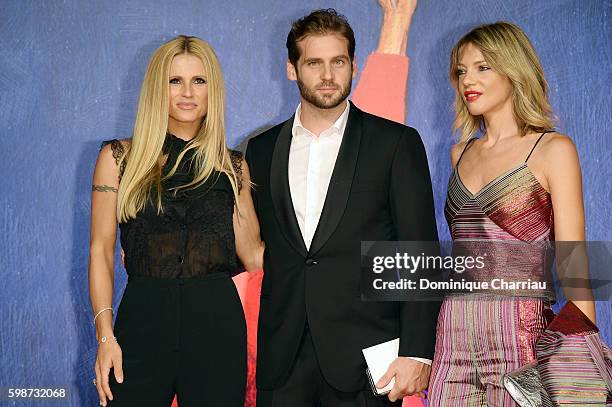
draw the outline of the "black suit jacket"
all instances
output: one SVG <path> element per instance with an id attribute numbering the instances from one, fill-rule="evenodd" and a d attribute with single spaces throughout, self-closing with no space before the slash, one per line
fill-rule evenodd
<path id="1" fill-rule="evenodd" d="M 360 241 L 416 240 L 423 241 L 438 241 L 431 184 L 426 155 L 420 136 L 415 129 L 363 112 L 351 104 L 346 128 L 330 182 L 321 216 L 309 251 L 304 244 L 292 204 L 288 179 L 288 164 L 293 117 L 250 140 L 246 154 L 254 187 L 254 200 L 266 248 L 264 256 L 264 274 L 261 292 L 258 339 L 257 388 L 269 390 L 283 385 L 291 370 L 306 322 L 310 329 L 320 367 L 326 380 L 340 391 L 357 391 L 366 387 L 365 362 L 360 349 L 400 336 L 400 356 L 414 356 L 432 359 L 439 303 L 423 302 L 363 302 L 360 295 Z"/>

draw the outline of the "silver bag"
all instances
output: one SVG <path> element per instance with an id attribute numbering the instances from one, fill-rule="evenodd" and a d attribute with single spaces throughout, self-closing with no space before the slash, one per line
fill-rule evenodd
<path id="1" fill-rule="evenodd" d="M 503 385 L 517 403 L 522 407 L 554 407 L 553 403 L 543 386 L 537 367 L 537 361 L 527 365 L 519 369 L 504 375 L 502 379 Z"/>

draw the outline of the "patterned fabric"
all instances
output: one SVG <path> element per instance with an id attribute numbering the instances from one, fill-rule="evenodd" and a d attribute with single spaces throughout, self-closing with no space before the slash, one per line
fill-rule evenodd
<path id="1" fill-rule="evenodd" d="M 236 275 L 241 269 L 236 253 L 233 228 L 234 195 L 228 176 L 215 170 L 206 181 L 194 188 L 173 190 L 177 187 L 187 184 L 193 180 L 192 159 L 196 150 L 192 149 L 185 153 L 172 177 L 164 180 L 177 161 L 179 156 L 189 143 L 171 134 L 167 134 L 162 151 L 167 157 L 161 173 L 162 204 L 163 212 L 158 214 L 157 205 L 154 198 L 150 199 L 137 217 L 120 224 L 120 241 L 125 254 L 125 265 L 128 275 L 132 277 L 180 278 L 201 277 L 208 274 L 222 272 Z M 129 159 L 129 150 L 124 145 L 129 146 L 129 142 L 113 140 L 105 143 L 110 144 L 116 161 L 121 163 L 120 171 L 123 171 L 124 165 Z M 240 189 L 242 182 L 242 154 L 231 150 L 230 156 Z M 151 197 L 157 197 L 157 188 L 152 186 Z"/>
<path id="2" fill-rule="evenodd" d="M 538 370 L 545 388 L 555 405 L 595 406 L 612 405 L 612 352 L 601 340 L 598 329 L 571 301 L 567 304 L 538 340 L 537 345 Z"/>
<path id="3" fill-rule="evenodd" d="M 474 195 L 464 185 L 461 180 L 456 166 L 449 181 L 448 194 L 445 209 L 445 214 L 453 240 L 470 239 L 517 240 L 529 242 L 544 240 L 554 240 L 553 227 L 553 211 L 550 196 L 533 175 L 526 162 L 506 172 L 493 180 Z"/>
<path id="4" fill-rule="evenodd" d="M 101 147 L 110 144 L 113 157 L 118 165 L 120 164 L 119 173 L 119 179 L 120 181 L 125 169 L 128 159 L 123 159 L 125 154 L 129 152 L 129 148 L 131 139 L 125 139 L 121 140 L 113 139 L 113 140 L 102 141 Z M 242 187 L 242 168 L 243 154 L 239 151 L 233 150 L 229 150 L 230 159 L 236 178 L 238 190 L 240 191 Z M 187 143 L 171 134 L 167 134 L 164 146 L 164 154 L 167 154 L 173 145 L 176 150 L 177 146 L 179 150 Z"/>
<path id="5" fill-rule="evenodd" d="M 503 375 L 535 360 L 536 341 L 552 317 L 549 302 L 543 299 L 488 295 L 450 296 L 444 301 L 438 320 L 436 347 L 429 390 L 429 406 L 517 406 L 501 383 Z M 445 214 L 453 240 L 457 242 L 542 242 L 546 244 L 553 239 L 553 211 L 550 195 L 537 180 L 525 162 L 505 172 L 473 194 L 463 183 L 459 175 L 461 156 L 449 180 Z M 535 251 L 532 257 L 514 253 L 510 250 L 512 244 L 492 246 L 508 252 L 490 257 L 503 258 L 502 262 L 491 258 L 482 272 L 484 277 L 532 278 L 534 270 L 545 270 L 547 259 L 539 257 Z M 469 141 L 464 150 L 465 154 L 473 140 Z"/>
<path id="6" fill-rule="evenodd" d="M 123 143 L 130 142 L 126 140 L 122 141 L 115 139 L 109 141 L 105 141 L 101 144 L 103 148 L 106 144 L 110 144 L 113 157 L 116 163 L 120 165 L 119 170 L 119 179 L 120 181 L 124 172 L 127 161 L 122 159 L 126 152 L 126 149 Z"/>
<path id="7" fill-rule="evenodd" d="M 535 346 L 539 335 L 545 328 L 548 322 L 549 310 L 543 301 L 535 299 L 497 298 L 475 299 L 464 296 L 448 297 L 444 302 L 439 315 L 436 339 L 436 348 L 428 398 L 428 407 L 437 406 L 517 406 L 503 386 L 502 373 L 510 372 L 535 360 Z"/>
<path id="8" fill-rule="evenodd" d="M 497 177 L 474 195 L 462 183 L 457 169 L 454 170 L 449 182 L 448 193 L 445 213 L 456 249 L 460 248 L 461 254 L 476 256 L 484 251 L 488 254 L 486 268 L 479 271 L 477 275 L 470 273 L 469 278 L 473 281 L 490 281 L 495 278 L 503 278 L 509 281 L 521 281 L 527 279 L 548 283 L 545 290 L 496 290 L 495 294 L 547 298 L 552 301 L 555 297 L 550 272 L 550 266 L 553 259 L 549 244 L 554 239 L 552 202 L 549 194 L 536 179 L 525 162 Z"/>

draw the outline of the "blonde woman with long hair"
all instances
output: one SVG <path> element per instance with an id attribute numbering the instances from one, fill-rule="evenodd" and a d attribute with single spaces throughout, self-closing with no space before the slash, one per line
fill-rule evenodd
<path id="1" fill-rule="evenodd" d="M 251 196 L 249 171 L 241 154 L 226 148 L 224 121 L 224 86 L 220 65 L 210 45 L 195 37 L 180 36 L 159 47 L 151 57 L 143 82 L 132 139 L 107 142 L 100 151 L 93 178 L 89 279 L 91 299 L 98 343 L 94 382 L 102 406 L 169 406 L 175 394 L 182 406 L 243 406 L 246 380 L 246 328 L 241 304 L 230 274 L 239 268 L 238 259 L 247 271 L 262 268 L 263 247 Z M 118 224 L 128 281 L 113 328 L 113 262 Z"/>
<path id="2" fill-rule="evenodd" d="M 453 47 L 450 59 L 450 77 L 456 92 L 454 128 L 460 132 L 460 141 L 450 150 L 453 171 L 449 182 L 445 213 L 453 240 L 457 242 L 495 242 L 495 258 L 488 258 L 485 264 L 487 276 L 512 280 L 534 278 L 532 270 L 545 270 L 544 265 L 530 264 L 528 258 L 530 250 L 514 253 L 512 247 L 523 250 L 527 242 L 580 241 L 585 239 L 585 230 L 580 167 L 576 149 L 570 138 L 553 131 L 552 111 L 547 95 L 547 85 L 538 56 L 524 32 L 512 23 L 501 22 L 474 28 Z M 460 295 L 447 296 L 439 315 L 436 346 L 429 391 L 429 406 L 517 406 L 503 386 L 501 377 L 535 360 L 535 343 L 549 321 L 554 293 L 541 291 L 530 293 L 508 292 L 503 295 L 472 296 Z M 592 320 L 596 320 L 593 301 L 576 301 L 576 305 Z M 499 252 L 507 251 L 508 258 L 520 258 L 516 265 L 496 260 Z"/>

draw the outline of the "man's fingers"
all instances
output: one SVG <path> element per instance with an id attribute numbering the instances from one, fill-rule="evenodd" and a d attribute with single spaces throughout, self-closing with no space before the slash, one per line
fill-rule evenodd
<path id="1" fill-rule="evenodd" d="M 381 388 L 383 388 L 389 384 L 391 380 L 395 375 L 395 373 L 394 369 L 390 366 L 386 373 L 382 376 L 376 384 L 376 387 L 380 389 Z"/>
<path id="2" fill-rule="evenodd" d="M 406 386 L 402 386 L 397 384 L 397 381 L 395 385 L 389 394 L 389 399 L 391 402 L 395 402 L 396 400 L 401 399 L 407 396 L 414 395 L 417 393 L 415 387 L 410 385 Z"/>
<path id="3" fill-rule="evenodd" d="M 401 390 L 396 383 L 389 394 L 388 395 L 389 400 L 392 402 L 394 402 L 403 397 Z"/>
<path id="4" fill-rule="evenodd" d="M 113 398 L 112 393 L 110 389 L 109 382 L 110 366 L 101 366 L 102 380 L 102 389 L 106 395 L 108 399 L 113 400 Z"/>
<path id="5" fill-rule="evenodd" d="M 408 385 L 406 386 L 405 386 L 401 389 L 402 393 L 402 397 L 409 395 L 413 395 L 417 393 L 417 390 L 415 386 L 413 385 Z"/>
<path id="6" fill-rule="evenodd" d="M 398 373 L 395 376 L 395 382 L 393 387 L 387 398 L 392 402 L 401 399 L 406 396 L 413 395 L 417 392 L 417 386 L 407 377 Z"/>

